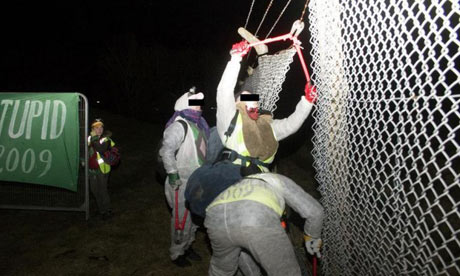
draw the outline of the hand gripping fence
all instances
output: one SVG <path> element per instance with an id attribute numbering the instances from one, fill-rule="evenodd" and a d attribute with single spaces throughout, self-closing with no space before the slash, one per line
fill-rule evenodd
<path id="1" fill-rule="evenodd" d="M 311 35 L 313 79 L 317 87 L 318 99 L 314 113 L 314 165 L 326 215 L 322 236 L 324 243 L 322 252 L 321 271 L 323 275 L 460 275 L 460 180 L 460 53 L 459 28 L 460 8 L 458 0 L 392 0 L 384 1 L 362 0 L 311 0 L 309 4 L 309 23 Z"/>

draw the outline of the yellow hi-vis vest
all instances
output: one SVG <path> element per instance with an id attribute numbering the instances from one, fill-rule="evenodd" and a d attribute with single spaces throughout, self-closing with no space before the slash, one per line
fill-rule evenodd
<path id="1" fill-rule="evenodd" d="M 255 201 L 264 205 L 274 210 L 280 217 L 283 213 L 284 209 L 284 202 L 279 195 L 278 196 L 271 185 L 265 182 L 255 181 L 251 180 L 251 175 L 242 181 L 238 183 L 231 186 L 222 192 L 206 209 L 207 210 L 212 207 L 217 205 L 234 202 L 245 200 Z M 256 179 L 258 177 L 252 177 Z"/>
<path id="2" fill-rule="evenodd" d="M 224 142 L 224 146 L 229 149 L 236 151 L 239 154 L 246 157 L 250 157 L 250 154 L 246 147 L 244 140 L 243 131 L 243 123 L 241 114 L 238 114 L 234 130 L 233 131 L 230 136 L 227 136 Z M 246 167 L 250 165 L 246 161 L 246 164 L 242 164 L 242 160 L 238 158 L 232 163 L 238 165 L 242 165 Z M 264 163 L 269 164 L 273 162 L 276 152 L 272 156 L 265 160 L 260 160 Z M 258 165 L 262 172 L 269 172 L 268 168 L 262 165 Z"/>
<path id="3" fill-rule="evenodd" d="M 105 162 L 99 153 L 100 152 L 96 152 L 97 159 L 98 165 L 99 163 L 99 168 L 103 174 L 108 174 L 110 171 L 111 170 L 111 166 Z M 115 144 L 110 138 L 106 137 L 103 138 L 98 141 L 101 143 L 102 143 L 108 140 L 110 141 L 111 145 L 111 147 L 115 146 Z M 91 136 L 88 136 L 88 145 L 90 145 L 91 141 Z M 92 154 L 92 152 L 90 152 L 90 157 Z M 91 149 L 94 151 L 94 149 L 90 148 Z"/>

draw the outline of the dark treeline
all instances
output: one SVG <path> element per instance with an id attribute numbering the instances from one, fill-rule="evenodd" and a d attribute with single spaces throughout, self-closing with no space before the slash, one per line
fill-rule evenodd
<path id="1" fill-rule="evenodd" d="M 232 44 L 241 40 L 236 31 L 239 26 L 243 26 L 249 11 L 250 2 L 241 0 L 224 2 L 220 1 L 179 1 L 168 3 L 152 0 L 129 1 L 125 0 L 105 0 L 97 1 L 82 0 L 78 1 L 27 1 L 3 2 L 0 6 L 2 13 L 0 17 L 2 36 L 0 70 L 0 92 L 79 92 L 85 94 L 93 105 L 128 116 L 148 121 L 162 123 L 171 115 L 175 99 L 194 85 L 207 95 L 205 113 L 212 125 L 215 120 L 215 93 L 220 76 L 229 57 L 228 52 Z M 299 14 L 304 3 L 291 4 L 271 35 L 285 34 Z M 256 1 L 248 26 L 248 30 L 256 30 L 266 8 L 264 1 Z M 274 4 L 259 32 L 262 39 L 278 17 L 283 5 Z M 295 88 L 303 85 L 296 83 Z"/>

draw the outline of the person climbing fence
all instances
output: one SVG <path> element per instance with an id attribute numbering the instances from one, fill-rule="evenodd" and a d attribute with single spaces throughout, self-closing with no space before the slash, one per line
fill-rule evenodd
<path id="1" fill-rule="evenodd" d="M 245 176 L 257 173 L 269 171 L 269 165 L 273 162 L 278 146 L 278 141 L 284 139 L 298 130 L 308 116 L 316 99 L 316 90 L 312 89 L 307 85 L 304 93 L 296 107 L 295 112 L 285 119 L 273 120 L 271 113 L 263 112 L 259 114 L 258 95 L 250 93 L 250 88 L 234 95 L 234 90 L 240 68 L 240 62 L 243 56 L 248 52 L 249 48 L 246 41 L 233 45 L 231 52 L 231 59 L 228 63 L 217 90 L 217 132 L 225 148 L 217 161 L 212 164 L 206 164 L 198 169 L 190 176 L 187 189 L 185 193 L 186 198 L 189 202 L 192 212 L 204 217 L 207 205 L 221 192 L 229 186 L 240 180 Z"/>

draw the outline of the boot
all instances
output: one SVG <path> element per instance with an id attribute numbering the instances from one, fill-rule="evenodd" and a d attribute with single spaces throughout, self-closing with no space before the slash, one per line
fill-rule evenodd
<path id="1" fill-rule="evenodd" d="M 180 267 L 187 267 L 191 266 L 191 265 L 190 261 L 187 260 L 185 256 L 186 255 L 181 255 L 176 259 L 171 261 L 177 266 Z"/>
<path id="2" fill-rule="evenodd" d="M 200 255 L 195 251 L 194 251 L 192 247 L 191 247 L 186 250 L 184 255 L 189 259 L 193 261 L 201 261 L 202 259 Z"/>

